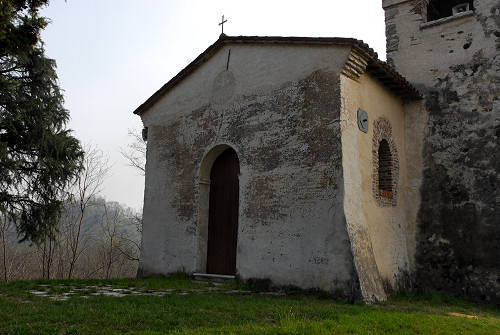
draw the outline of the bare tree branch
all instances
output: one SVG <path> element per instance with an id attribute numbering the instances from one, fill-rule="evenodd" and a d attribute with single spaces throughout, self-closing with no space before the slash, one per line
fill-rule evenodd
<path id="1" fill-rule="evenodd" d="M 128 129 L 128 136 L 131 138 L 132 142 L 128 144 L 126 148 L 121 148 L 120 151 L 121 155 L 127 160 L 129 166 L 133 167 L 139 171 L 141 175 L 145 175 L 146 151 L 146 142 L 142 138 L 140 131 L 132 129 Z"/>
<path id="2" fill-rule="evenodd" d="M 77 222 L 71 222 L 69 226 L 69 246 L 71 250 L 71 254 L 70 265 L 68 273 L 68 280 L 72 277 L 75 265 L 82 252 L 80 244 L 80 240 L 82 228 L 86 211 L 90 201 L 100 192 L 105 177 L 109 170 L 108 160 L 101 151 L 95 147 L 87 144 L 84 149 L 85 153 L 82 171 L 77 178 L 75 185 L 74 196 L 79 205 L 80 210 L 79 217 Z"/>

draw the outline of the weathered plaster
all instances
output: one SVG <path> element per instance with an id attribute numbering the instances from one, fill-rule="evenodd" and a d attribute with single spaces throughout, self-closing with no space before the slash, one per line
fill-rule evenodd
<path id="1" fill-rule="evenodd" d="M 359 82 L 341 76 L 342 96 L 342 129 L 343 164 L 345 191 L 344 208 L 355 257 L 356 264 L 364 297 L 368 299 L 372 296 L 378 299 L 385 299 L 386 291 L 405 288 L 409 265 L 407 246 L 407 241 L 415 237 L 407 236 L 407 208 L 408 204 L 406 200 L 407 175 L 405 147 L 405 111 L 402 101 L 368 75 L 361 75 Z M 372 144 L 374 133 L 374 122 L 384 117 L 393 127 L 392 141 L 398 152 L 400 162 L 399 171 L 398 191 L 396 195 L 399 199 L 396 206 L 382 207 L 374 196 L 372 188 L 373 180 Z M 357 125 L 357 108 L 363 108 L 368 114 L 370 127 L 367 133 L 361 132 Z"/>
<path id="2" fill-rule="evenodd" d="M 420 191 L 423 180 L 423 156 L 424 140 L 426 133 L 426 127 L 428 115 L 425 108 L 424 101 L 418 101 L 405 104 L 405 144 L 407 175 L 407 185 L 405 195 L 407 203 L 406 209 L 407 225 L 407 247 L 410 277 L 413 277 L 416 272 L 415 258 L 416 252 L 417 220 L 418 213 L 422 202 Z"/>
<path id="3" fill-rule="evenodd" d="M 340 94 L 339 75 L 349 53 L 348 48 L 330 47 L 230 46 L 221 49 L 209 61 L 180 83 L 143 115 L 143 123 L 149 128 L 144 217 L 143 250 L 140 265 L 143 274 L 168 274 L 176 271 L 205 272 L 206 245 L 207 177 L 213 148 L 226 144 L 236 150 L 240 161 L 240 205 L 237 259 L 237 274 L 243 279 L 269 279 L 276 285 L 291 285 L 306 289 L 316 288 L 350 297 L 358 295 L 359 287 L 344 216 L 343 199 L 344 189 L 340 132 Z M 232 50 L 229 71 L 225 71 L 228 48 Z"/>
<path id="4" fill-rule="evenodd" d="M 417 285 L 423 289 L 442 290 L 479 299 L 500 302 L 500 226 L 499 201 L 500 179 L 499 174 L 500 94 L 498 73 L 500 69 L 500 1 L 496 0 L 474 1 L 475 11 L 471 14 L 430 25 L 425 23 L 425 16 L 413 10 L 416 1 L 394 1 L 386 8 L 386 17 L 388 48 L 388 58 L 407 79 L 421 89 L 426 99 L 426 116 L 414 119 L 413 126 L 425 132 L 422 150 L 424 167 L 422 176 L 421 199 L 418 215 L 416 254 Z M 393 40 L 399 40 L 398 45 L 394 48 Z M 412 184 L 413 193 L 417 184 Z"/>
<path id="5" fill-rule="evenodd" d="M 466 16 L 437 25 L 421 28 L 422 23 L 426 23 L 426 14 L 414 9 L 422 0 L 413 0 L 409 1 L 394 1 L 389 4 L 384 3 L 386 11 L 385 16 L 386 24 L 387 54 L 388 62 L 394 65 L 397 70 L 414 84 L 418 86 L 432 85 L 437 78 L 447 74 L 449 66 L 468 63 L 477 52 L 481 51 L 485 56 L 494 58 L 498 53 L 496 46 L 500 37 L 498 25 L 499 15 L 497 9 L 500 5 L 498 0 L 476 1 L 474 15 Z M 398 40 L 397 47 L 393 41 Z"/>
<path id="6" fill-rule="evenodd" d="M 346 47 L 324 46 L 296 46 L 292 48 L 288 46 L 260 46 L 256 48 L 251 45 L 226 45 L 220 50 L 203 66 L 197 69 L 192 75 L 185 78 L 165 96 L 141 116 L 145 126 L 167 120 L 175 114 L 187 112 L 213 102 L 213 94 L 219 84 L 214 81 L 226 68 L 229 49 L 231 49 L 229 69 L 235 78 L 239 78 L 231 88 L 233 97 L 249 96 L 272 91 L 289 82 L 300 80 L 318 69 L 336 69 L 340 71 L 346 59 L 350 53 L 350 48 Z M 227 100 L 223 104 L 231 101 Z"/>

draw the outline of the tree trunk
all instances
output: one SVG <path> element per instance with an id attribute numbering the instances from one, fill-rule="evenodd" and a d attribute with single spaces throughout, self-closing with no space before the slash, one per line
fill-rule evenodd
<path id="1" fill-rule="evenodd" d="M 43 242 L 42 257 L 42 278 L 45 278 L 46 260 L 46 236 Z"/>
<path id="2" fill-rule="evenodd" d="M 113 242 L 113 237 L 111 237 L 110 242 L 109 258 L 106 273 L 106 280 L 109 279 L 109 278 L 110 269 L 112 264 L 112 260 Z"/>
<path id="3" fill-rule="evenodd" d="M 68 275 L 68 279 L 71 279 L 76 261 L 78 256 L 78 251 L 79 239 L 84 216 L 85 208 L 83 208 L 85 207 L 81 208 L 81 213 L 79 222 L 78 227 L 76 239 L 74 245 L 71 247 L 72 251 L 72 256 L 70 264 L 70 267 Z"/>
<path id="4" fill-rule="evenodd" d="M 3 259 L 3 263 L 4 281 L 7 282 L 8 280 L 7 267 L 7 263 L 6 259 L 7 255 L 6 248 L 6 236 L 5 238 L 6 233 L 7 223 L 5 222 L 1 222 L 2 226 L 1 225 L 2 241 L 2 247 Z"/>

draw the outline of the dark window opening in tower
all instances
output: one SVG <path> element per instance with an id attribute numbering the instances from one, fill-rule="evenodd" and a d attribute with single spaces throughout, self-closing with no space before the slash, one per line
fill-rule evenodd
<path id="1" fill-rule="evenodd" d="M 382 140 L 379 145 L 378 153 L 379 165 L 378 169 L 379 191 L 386 191 L 380 193 L 385 193 L 389 192 L 392 193 L 393 182 L 392 173 L 392 156 L 389 144 L 386 140 Z"/>
<path id="2" fill-rule="evenodd" d="M 451 16 L 474 9 L 473 0 L 430 0 L 427 10 L 427 21 L 432 21 Z"/>

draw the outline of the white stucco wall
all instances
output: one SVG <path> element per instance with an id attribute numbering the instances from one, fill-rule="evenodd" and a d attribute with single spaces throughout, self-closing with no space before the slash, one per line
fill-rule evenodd
<path id="1" fill-rule="evenodd" d="M 339 75 L 349 53 L 349 48 L 332 46 L 226 45 L 142 115 L 143 123 L 149 129 L 146 174 L 143 239 L 143 249 L 140 265 L 143 274 L 167 274 L 178 271 L 204 272 L 205 227 L 199 223 L 206 208 L 206 192 L 200 194 L 200 169 L 203 159 L 212 148 L 220 144 L 228 145 L 237 151 L 240 161 L 240 208 L 237 259 L 237 274 L 242 278 L 270 279 L 276 285 L 293 285 L 303 288 L 319 288 L 330 292 L 339 291 L 345 295 L 351 294 L 357 284 L 343 210 L 343 181 L 341 165 Z M 226 67 L 229 48 L 231 52 L 228 72 Z"/>
<path id="2" fill-rule="evenodd" d="M 408 193 L 408 168 L 406 134 L 407 124 L 407 112 L 404 110 L 419 103 L 404 105 L 401 99 L 396 96 L 368 74 L 363 74 L 358 81 L 342 76 L 341 80 L 342 92 L 342 138 L 345 191 L 344 207 L 349 229 L 357 234 L 355 247 L 364 251 L 358 256 L 358 262 L 364 262 L 363 266 L 369 268 L 364 275 L 360 274 L 361 286 L 372 287 L 378 298 L 384 298 L 384 292 L 379 290 L 384 281 L 394 289 L 401 288 L 410 270 L 413 255 L 415 234 L 414 229 L 418 195 L 414 194 L 416 185 L 412 185 L 412 194 Z M 376 200 L 373 190 L 373 150 L 378 149 L 373 147 L 374 123 L 379 118 L 386 118 L 392 126 L 393 142 L 396 148 L 399 162 L 399 179 L 397 185 L 397 206 L 381 206 Z M 359 108 L 367 111 L 369 119 L 369 129 L 367 133 L 360 131 L 357 124 L 357 112 Z M 414 165 L 411 172 L 412 180 L 418 175 L 420 169 Z M 418 149 L 416 140 L 411 139 L 412 154 Z M 418 109 L 414 108 L 413 118 L 418 117 Z M 359 267 L 357 272 L 364 271 Z M 364 285 L 363 280 L 368 281 Z"/>
<path id="3" fill-rule="evenodd" d="M 296 45 L 292 47 L 279 45 L 274 46 L 258 45 L 227 45 L 222 48 L 201 67 L 181 82 L 159 101 L 147 111 L 141 115 L 144 125 L 147 126 L 164 122 L 176 115 L 189 112 L 205 104 L 214 102 L 214 78 L 226 69 L 229 48 L 231 52 L 229 69 L 237 79 L 233 87 L 232 98 L 269 92 L 287 83 L 304 78 L 316 70 L 338 71 L 342 68 L 350 51 L 349 47 L 323 46 L 304 46 Z"/>

